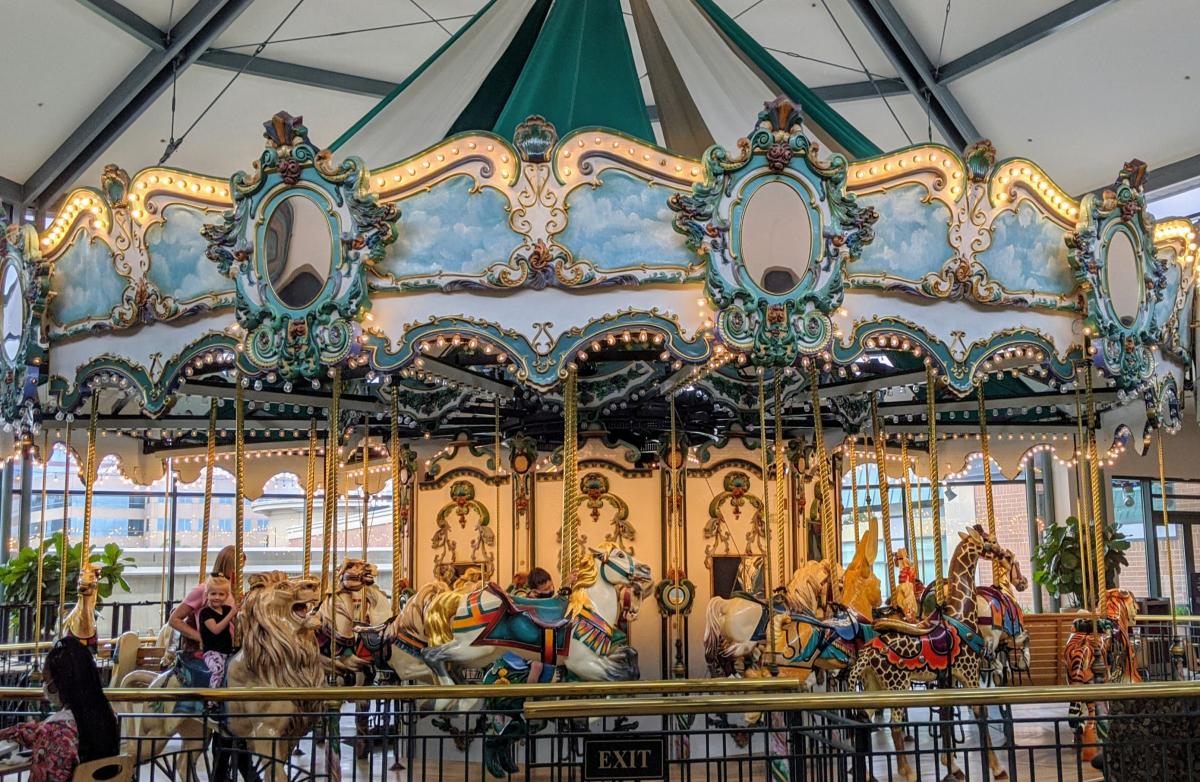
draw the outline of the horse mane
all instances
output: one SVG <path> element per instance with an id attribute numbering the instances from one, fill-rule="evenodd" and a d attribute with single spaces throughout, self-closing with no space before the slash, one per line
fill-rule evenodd
<path id="1" fill-rule="evenodd" d="M 406 602 L 404 606 L 392 622 L 389 630 L 393 633 L 397 630 L 404 630 L 420 638 L 424 637 L 426 616 L 426 608 L 433 598 L 447 592 L 448 588 L 443 582 L 435 580 L 420 587 Z"/>
<path id="2" fill-rule="evenodd" d="M 584 550 L 577 561 L 576 578 L 568 600 L 567 616 L 577 618 L 585 609 L 589 610 L 594 607 L 587 590 L 597 583 L 599 575 L 599 567 L 597 563 L 598 555 L 589 550 Z M 615 549 L 615 545 L 609 548 L 608 553 Z"/>

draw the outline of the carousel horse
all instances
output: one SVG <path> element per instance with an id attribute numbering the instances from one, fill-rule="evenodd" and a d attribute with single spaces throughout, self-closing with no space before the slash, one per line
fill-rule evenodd
<path id="1" fill-rule="evenodd" d="M 374 655 L 365 637 L 373 631 L 377 633 L 392 619 L 389 595 L 374 584 L 378 571 L 376 566 L 362 559 L 349 558 L 342 562 L 337 573 L 337 588 L 329 600 L 322 601 L 318 614 L 322 620 L 317 635 L 323 654 L 330 662 L 333 673 L 350 684 L 359 685 L 367 684 L 373 678 L 372 659 Z"/>
<path id="2" fill-rule="evenodd" d="M 612 681 L 636 679 L 639 675 L 635 651 L 631 647 L 612 643 L 621 616 L 624 587 L 650 580 L 650 568 L 622 549 L 611 547 L 607 552 L 591 549 L 579 558 L 576 580 L 568 598 L 535 599 L 514 597 L 494 583 L 467 593 L 450 590 L 434 598 L 424 616 L 428 645 L 421 655 L 441 684 L 455 684 L 447 665 L 463 668 L 485 668 L 509 649 L 552 666 L 560 661 L 570 674 L 587 681 Z M 447 709 L 452 703 L 439 701 L 439 709 Z"/>
<path id="3" fill-rule="evenodd" d="M 896 619 L 880 619 L 873 624 L 876 637 L 866 643 L 851 667 L 849 678 L 851 689 L 909 691 L 914 682 L 955 682 L 965 687 L 977 687 L 985 641 L 976 624 L 975 571 L 979 558 L 994 559 L 1001 551 L 982 528 L 977 525 L 964 533 L 960 533 L 961 540 L 950 562 L 945 603 L 915 625 Z M 907 709 L 892 709 L 892 737 L 896 751 L 899 777 L 907 782 L 915 782 L 917 776 L 904 753 L 904 731 L 901 726 L 907 719 Z M 943 760 L 949 775 L 956 779 L 965 778 L 951 751 L 944 753 Z M 1006 780 L 1007 776 L 989 745 L 987 755 L 993 778 Z M 984 720 L 986 706 L 974 707 L 977 718 Z"/>
<path id="4" fill-rule="evenodd" d="M 1062 653 L 1068 684 L 1077 685 L 1094 683 L 1136 683 L 1142 681 L 1137 665 L 1132 633 L 1136 620 L 1136 597 L 1127 590 L 1113 588 L 1106 591 L 1102 602 L 1099 621 L 1084 617 L 1075 620 L 1073 632 L 1068 637 Z M 1089 762 L 1098 752 L 1098 738 L 1096 730 L 1096 707 L 1094 703 L 1072 702 L 1068 710 L 1075 728 L 1075 741 L 1082 745 L 1081 757 Z M 1095 667 L 1098 661 L 1102 667 L 1099 672 Z"/>
<path id="5" fill-rule="evenodd" d="M 86 562 L 82 564 L 78 579 L 78 601 L 63 620 L 63 637 L 75 638 L 95 652 L 98 639 L 97 625 L 95 621 L 100 567 L 97 563 Z"/>
<path id="6" fill-rule="evenodd" d="M 837 574 L 839 566 L 831 560 L 807 563 L 797 570 L 784 592 L 786 599 L 769 612 L 766 603 L 751 596 L 736 596 L 730 599 L 712 598 L 707 609 L 704 642 L 705 657 L 712 675 L 732 675 L 737 659 L 759 657 L 768 638 L 768 622 L 775 622 L 775 654 L 778 665 L 804 670 L 844 670 L 863 643 L 870 638 L 873 613 L 882 603 L 880 583 L 872 568 L 879 547 L 876 523 L 872 520 L 858 543 L 854 558 L 841 575 L 839 588 Z"/>
<path id="7" fill-rule="evenodd" d="M 250 575 L 250 587 L 237 620 L 243 647 L 227 661 L 227 682 L 230 687 L 319 688 L 324 682 L 325 674 L 315 633 L 320 621 L 314 610 L 320 597 L 316 580 L 305 578 L 290 579 L 280 571 Z M 225 726 L 234 736 L 251 740 L 254 752 L 275 759 L 272 777 L 278 779 L 287 776 L 279 767 L 286 762 L 295 740 L 308 731 L 312 720 L 298 715 L 321 710 L 321 703 L 229 702 L 224 718 Z M 195 758 L 206 747 L 205 722 L 200 718 L 203 703 L 179 702 L 172 712 L 163 712 L 168 704 L 161 700 L 146 704 L 143 712 L 155 713 L 156 718 L 140 718 L 131 735 L 142 737 L 135 750 L 138 764 L 159 757 L 172 737 L 180 736 L 181 779 L 195 779 Z M 175 668 L 161 673 L 135 670 L 123 678 L 120 686 L 172 689 L 188 686 L 207 686 L 207 678 L 200 682 L 186 670 L 184 657 Z"/>

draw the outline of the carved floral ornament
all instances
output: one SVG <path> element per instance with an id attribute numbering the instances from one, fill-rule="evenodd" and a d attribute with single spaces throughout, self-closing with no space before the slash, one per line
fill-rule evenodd
<path id="1" fill-rule="evenodd" d="M 206 225 L 203 232 L 209 243 L 207 255 L 237 286 L 236 316 L 241 335 L 240 368 L 249 374 L 275 373 L 288 380 L 319 377 L 358 351 L 359 320 L 370 306 L 366 284 L 366 271 L 383 257 L 386 246 L 396 239 L 397 207 L 381 203 L 368 192 L 369 173 L 360 159 L 350 157 L 339 164 L 309 141 L 302 119 L 281 112 L 265 125 L 267 145 L 251 173 L 238 172 L 229 181 L 235 204 L 219 224 Z"/>
<path id="2" fill-rule="evenodd" d="M 828 348 L 834 334 L 830 314 L 840 306 L 843 296 L 843 269 L 873 237 L 872 226 L 877 217 L 873 209 L 860 207 L 845 188 L 847 161 L 840 154 L 821 161 L 817 148 L 802 131 L 799 109 L 782 97 L 766 105 L 753 132 L 739 142 L 736 157 L 718 145 L 707 151 L 704 161 L 706 180 L 693 186 L 691 195 L 672 195 L 668 204 L 676 213 L 675 228 L 686 236 L 689 247 L 707 257 L 706 293 L 717 309 L 718 336 L 731 348 L 749 353 L 754 364 L 786 367 L 802 356 L 818 353 Z M 772 245 L 771 238 L 780 230 L 789 231 L 788 240 Z"/>
<path id="3" fill-rule="evenodd" d="M 28 438 L 36 429 L 41 413 L 37 400 L 37 386 L 46 358 L 47 345 L 42 324 L 49 294 L 49 268 L 42 256 L 36 231 L 31 225 L 9 225 L 0 215 L 0 415 L 6 432 L 14 430 L 19 438 Z"/>
<path id="4" fill-rule="evenodd" d="M 430 542 L 434 555 L 434 576 L 452 585 L 463 574 L 464 566 L 477 566 L 485 579 L 492 576 L 493 549 L 496 542 L 495 532 L 492 528 L 490 514 L 486 506 L 476 498 L 475 484 L 469 480 L 456 480 L 450 485 L 448 493 L 451 500 L 439 510 L 436 517 L 436 528 Z M 467 559 L 461 559 L 454 531 L 455 524 L 462 530 L 466 530 L 471 525 L 470 551 Z"/>
<path id="5" fill-rule="evenodd" d="M 1160 339 L 1162 324 L 1158 322 L 1156 305 L 1162 298 L 1166 285 L 1166 264 L 1155 253 L 1153 221 L 1146 209 L 1143 187 L 1147 165 L 1136 159 L 1125 164 L 1113 186 L 1099 194 L 1089 194 L 1082 200 L 1080 225 L 1067 238 L 1069 260 L 1085 301 L 1084 334 L 1096 348 L 1094 355 L 1097 365 L 1124 389 L 1140 387 L 1154 373 L 1154 351 Z"/>

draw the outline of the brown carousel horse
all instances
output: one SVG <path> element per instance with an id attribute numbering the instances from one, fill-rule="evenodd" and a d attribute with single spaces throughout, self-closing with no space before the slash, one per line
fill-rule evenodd
<path id="1" fill-rule="evenodd" d="M 977 525 L 962 534 L 950 563 L 944 604 L 915 625 L 896 619 L 879 619 L 874 624 L 875 637 L 866 644 L 853 663 L 849 677 L 851 689 L 909 691 L 914 682 L 931 683 L 948 680 L 964 687 L 977 688 L 985 641 L 977 625 L 977 607 L 974 584 L 976 566 L 981 556 L 992 560 L 1003 550 Z M 907 709 L 892 709 L 892 736 L 897 755 L 898 775 L 906 782 L 915 782 L 918 777 L 904 753 L 904 731 L 902 725 L 907 719 Z M 946 751 L 942 760 L 951 778 L 965 779 L 951 751 Z M 987 754 L 993 778 L 999 780 L 1008 778 L 989 746 Z M 985 717 L 985 707 L 975 707 L 976 716 L 982 721 Z"/>
<path id="2" fill-rule="evenodd" d="M 1066 641 L 1061 657 L 1069 684 L 1112 683 L 1134 683 L 1142 681 L 1136 662 L 1132 633 L 1137 611 L 1136 598 L 1127 590 L 1115 588 L 1106 590 L 1099 612 L 1102 618 L 1095 620 L 1085 617 L 1074 620 L 1074 630 Z M 1088 762 L 1098 753 L 1098 737 L 1096 731 L 1096 707 L 1094 703 L 1072 702 L 1069 712 L 1075 726 L 1075 740 L 1081 747 L 1081 757 Z"/>

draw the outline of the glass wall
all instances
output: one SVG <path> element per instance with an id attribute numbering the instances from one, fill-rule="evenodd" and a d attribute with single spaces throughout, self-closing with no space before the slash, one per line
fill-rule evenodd
<path id="1" fill-rule="evenodd" d="M 182 483 L 172 473 L 146 487 L 124 478 L 115 459 L 110 457 L 100 463 L 94 491 L 91 534 L 94 551 L 114 542 L 133 560 L 124 573 L 132 591 L 115 591 L 112 601 L 143 604 L 132 609 L 132 628 L 139 631 L 156 631 L 166 613 L 162 605 L 175 603 L 201 580 L 199 565 L 204 503 L 204 470 L 194 482 Z M 267 481 L 262 497 L 243 501 L 243 543 L 247 556 L 246 573 L 276 570 L 299 575 L 303 562 L 304 489 L 297 477 L 284 472 Z M 48 535 L 61 530 L 66 517 L 70 541 L 77 543 L 82 533 L 85 493 L 78 464 L 72 456 L 68 469 L 65 450 L 57 447 L 47 467 L 47 492 L 44 515 L 40 487 L 42 466 L 35 462 L 31 474 L 30 540 L 36 545 L 44 518 Z M 214 474 L 207 563 L 210 568 L 221 547 L 234 544 L 235 496 L 234 476 L 218 467 Z M 391 556 L 391 484 L 370 499 L 368 524 L 370 559 L 382 567 L 382 583 L 389 583 Z M 339 506 L 338 551 L 362 554 L 362 499 L 343 498 Z M 313 567 L 320 566 L 322 498 L 318 496 L 314 505 Z M 14 535 L 19 504 L 20 483 L 19 477 L 14 483 Z M 108 627 L 102 618 L 101 632 L 106 635 Z M 64 482 L 69 476 L 70 484 L 64 492 Z"/>
<path id="2" fill-rule="evenodd" d="M 986 526 L 986 496 L 981 458 L 973 458 L 963 472 L 950 475 L 941 483 L 939 495 L 942 524 L 943 560 L 947 568 L 960 533 L 977 523 Z M 1031 579 L 1028 503 L 1025 479 L 1009 480 L 1003 476 L 994 460 L 992 466 L 993 502 L 998 542 L 1013 551 L 1015 560 L 1025 576 Z M 910 473 L 912 514 L 917 546 L 911 557 L 925 582 L 932 581 L 935 565 L 930 482 Z M 865 465 L 860 458 L 856 473 L 860 529 L 865 530 L 868 518 L 880 518 L 879 487 L 874 457 L 868 456 Z M 889 504 L 893 551 L 905 546 L 906 514 L 898 463 L 888 463 L 898 474 L 889 475 Z M 843 561 L 849 562 L 855 551 L 851 476 L 848 471 L 843 478 L 841 490 Z M 992 584 L 991 563 L 981 562 L 976 574 L 977 584 Z M 887 589 L 884 556 L 882 550 L 875 564 L 875 571 L 882 581 L 886 599 Z M 1019 601 L 1027 611 L 1033 608 L 1033 587 L 1018 595 Z M 1040 476 L 1036 486 L 1041 490 Z"/>

